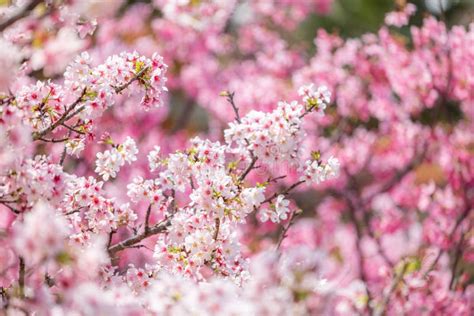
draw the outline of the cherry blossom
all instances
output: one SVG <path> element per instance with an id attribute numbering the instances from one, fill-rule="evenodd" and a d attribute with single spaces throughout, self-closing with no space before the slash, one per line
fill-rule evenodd
<path id="1" fill-rule="evenodd" d="M 474 161 L 472 157 L 474 105 L 474 26 L 443 13 L 438 17 L 419 12 L 412 3 L 398 0 L 377 30 L 351 38 L 323 28 L 306 31 L 321 14 L 339 14 L 346 9 L 331 0 L 291 1 L 42 1 L 14 1 L 0 10 L 0 305 L 6 314 L 229 315 L 393 315 L 440 314 L 469 315 L 472 308 L 472 271 L 466 268 L 474 262 L 473 207 Z"/>

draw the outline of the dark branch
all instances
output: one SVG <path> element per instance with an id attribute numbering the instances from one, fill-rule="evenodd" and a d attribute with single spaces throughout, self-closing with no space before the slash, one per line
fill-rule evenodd
<path id="1" fill-rule="evenodd" d="M 140 78 L 149 68 L 150 67 L 145 67 L 139 71 L 131 80 L 124 84 L 120 86 L 114 87 L 115 91 L 117 94 L 121 92 L 129 86 L 134 82 Z"/>
<path id="2" fill-rule="evenodd" d="M 70 105 L 59 119 L 51 125 L 45 129 L 39 132 L 34 133 L 33 136 L 33 140 L 41 140 L 41 138 L 49 133 L 65 122 L 70 118 L 69 114 L 74 110 L 76 106 L 82 102 L 84 97 L 86 93 L 86 88 L 84 88 L 80 96 Z"/>
<path id="3" fill-rule="evenodd" d="M 263 201 L 262 204 L 271 202 L 272 200 L 276 198 L 280 195 L 282 194 L 285 195 L 287 194 L 294 189 L 305 182 L 304 180 L 300 180 L 281 192 L 277 192 L 275 193 L 271 196 Z"/>
<path id="4" fill-rule="evenodd" d="M 30 12 L 34 10 L 39 4 L 45 2 L 42 0 L 32 0 L 29 4 L 25 6 L 22 10 L 13 16 L 12 16 L 5 21 L 0 23 L 0 32 L 2 32 L 7 28 L 19 20 L 20 20 L 26 17 L 30 14 Z"/>
<path id="5" fill-rule="evenodd" d="M 108 252 L 112 258 L 118 252 L 131 247 L 139 243 L 143 240 L 151 236 L 161 233 L 165 232 L 170 224 L 170 219 L 167 219 L 149 228 L 148 231 L 145 231 L 137 235 L 131 237 L 123 241 L 108 248 Z"/>
<path id="6" fill-rule="evenodd" d="M 298 210 L 294 211 L 291 216 L 288 225 L 285 227 L 284 227 L 280 235 L 278 240 L 276 249 L 278 250 L 280 248 L 283 241 L 286 237 L 289 229 L 294 223 L 297 216 L 298 216 L 303 213 L 302 212 L 299 208 Z"/>
<path id="7" fill-rule="evenodd" d="M 145 227 L 144 229 L 146 234 L 148 232 L 150 228 L 149 225 L 149 221 L 151 212 L 152 204 L 150 204 L 148 208 L 146 214 L 145 223 Z"/>
<path id="8" fill-rule="evenodd" d="M 21 257 L 19 257 L 19 277 L 18 281 L 19 289 L 19 295 L 22 299 L 24 297 L 25 293 L 24 294 L 25 280 L 25 263 L 23 258 Z"/>

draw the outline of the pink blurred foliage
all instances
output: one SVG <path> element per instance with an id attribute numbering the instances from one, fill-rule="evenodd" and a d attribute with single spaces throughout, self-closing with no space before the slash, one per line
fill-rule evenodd
<path id="1" fill-rule="evenodd" d="M 474 212 L 474 24 L 448 27 L 434 16 L 425 17 L 420 27 L 409 24 L 416 8 L 411 3 L 387 14 L 378 32 L 348 39 L 317 29 L 313 53 L 287 37 L 311 14 L 330 14 L 332 0 L 290 1 L 226 1 L 158 0 L 130 5 L 123 1 L 69 1 L 37 1 L 17 1 L 0 11 L 0 302 L 7 314 L 149 315 L 445 315 L 471 315 L 473 308 Z M 409 26 L 408 37 L 397 28 Z M 198 120 L 204 120 L 207 128 L 199 128 Z M 206 115 L 196 118 L 196 108 Z"/>

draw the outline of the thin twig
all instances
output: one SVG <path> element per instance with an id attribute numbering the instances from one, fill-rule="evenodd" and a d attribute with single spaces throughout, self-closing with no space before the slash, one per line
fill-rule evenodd
<path id="1" fill-rule="evenodd" d="M 456 231 L 463 221 L 469 214 L 471 210 L 471 206 L 468 204 L 466 204 L 466 208 L 462 214 L 457 220 L 455 225 L 451 231 L 449 235 L 450 240 L 455 237 L 454 236 L 456 232 Z M 434 269 L 441 257 L 444 252 L 444 250 L 440 249 L 435 259 L 428 269 L 426 271 L 424 274 L 424 278 L 425 277 Z"/>
<path id="2" fill-rule="evenodd" d="M 17 200 L 1 200 L 0 198 L 0 203 L 16 203 L 19 201 Z"/>
<path id="3" fill-rule="evenodd" d="M 10 202 L 0 202 L 0 204 L 4 205 L 5 206 L 11 211 L 15 214 L 17 215 L 21 213 L 20 212 L 18 209 L 16 209 L 8 204 Z"/>
<path id="4" fill-rule="evenodd" d="M 46 142 L 55 143 L 60 143 L 65 142 L 70 138 L 54 139 L 46 139 L 41 137 L 36 139 L 39 140 Z"/>
<path id="5" fill-rule="evenodd" d="M 452 265 L 451 273 L 451 277 L 450 281 L 449 288 L 451 291 L 453 289 L 454 283 L 456 276 L 457 267 L 460 259 L 462 256 L 462 245 L 464 241 L 464 232 L 463 234 L 462 232 L 461 237 L 456 246 L 456 248 L 454 256 L 454 261 Z"/>
<path id="6" fill-rule="evenodd" d="M 272 201 L 272 200 L 276 198 L 280 195 L 285 195 L 287 194 L 294 189 L 305 182 L 305 180 L 300 180 L 281 192 L 277 192 L 275 193 L 271 196 L 264 200 L 261 204 L 268 203 Z"/>
<path id="7" fill-rule="evenodd" d="M 397 286 L 402 281 L 409 264 L 408 262 L 404 262 L 402 269 L 399 274 L 397 274 L 393 280 L 389 290 L 385 296 L 384 294 L 384 296 L 380 310 L 376 315 L 384 315 L 385 313 L 386 308 L 390 302 L 391 297 Z"/>
<path id="8" fill-rule="evenodd" d="M 229 102 L 233 109 L 235 114 L 235 118 L 238 123 L 240 124 L 241 122 L 241 120 L 238 107 L 236 106 L 234 98 L 235 94 L 235 92 L 226 92 L 225 95 L 228 102 Z"/>
<path id="9" fill-rule="evenodd" d="M 287 177 L 288 176 L 284 175 L 282 176 L 275 177 L 273 178 L 269 177 L 267 181 L 265 182 L 270 183 L 275 182 L 275 183 L 279 180 L 283 179 Z"/>
<path id="10" fill-rule="evenodd" d="M 78 212 L 82 209 L 86 207 L 87 206 L 82 206 L 84 207 L 80 207 L 76 209 L 75 209 L 64 214 L 66 216 L 71 215 Z"/>
<path id="11" fill-rule="evenodd" d="M 61 154 L 60 161 L 59 160 L 59 165 L 63 166 L 66 156 L 67 152 L 67 148 L 66 145 L 65 145 Z"/>
<path id="12" fill-rule="evenodd" d="M 283 228 L 283 229 L 279 237 L 276 248 L 277 250 L 280 248 L 283 241 L 286 237 L 289 229 L 294 223 L 295 220 L 297 216 L 298 216 L 303 213 L 302 212 L 299 208 L 298 210 L 294 211 L 291 216 L 287 226 Z"/>
<path id="13" fill-rule="evenodd" d="M 120 86 L 114 87 L 115 91 L 117 94 L 124 90 L 125 89 L 130 85 L 141 77 L 150 67 L 148 66 L 140 70 L 131 80 L 124 84 Z"/>
<path id="14" fill-rule="evenodd" d="M 80 96 L 70 105 L 58 120 L 48 127 L 41 131 L 33 133 L 33 140 L 39 140 L 50 141 L 42 139 L 43 137 L 54 130 L 61 125 L 65 125 L 64 123 L 75 116 L 81 112 L 85 109 L 85 105 L 80 106 L 76 109 L 77 105 L 78 105 L 84 101 L 84 97 L 88 89 L 85 87 L 82 92 Z M 122 85 L 117 87 L 113 87 L 117 94 L 124 90 L 131 84 L 135 81 L 139 79 L 143 74 L 143 73 L 149 69 L 149 67 L 145 67 L 135 75 L 131 80 L 126 83 Z"/>
<path id="15" fill-rule="evenodd" d="M 256 162 L 258 158 L 254 156 L 253 156 L 251 161 L 249 165 L 240 176 L 238 180 L 238 182 L 242 182 L 254 167 Z"/>
<path id="16" fill-rule="evenodd" d="M 78 130 L 64 123 L 60 125 L 66 128 L 72 132 L 79 133 L 77 134 L 85 135 L 85 132 Z"/>
<path id="17" fill-rule="evenodd" d="M 247 138 L 244 138 L 251 160 L 250 164 L 249 165 L 243 172 L 239 178 L 239 182 L 242 182 L 250 172 L 252 170 L 253 170 L 258 159 L 254 152 L 250 147 L 251 144 Z M 241 118 L 239 113 L 239 109 L 236 105 L 234 100 L 235 92 L 230 92 L 226 91 L 223 95 L 227 97 L 226 98 L 228 102 L 231 106 L 234 112 L 235 116 L 235 120 L 240 124 L 241 124 Z"/>

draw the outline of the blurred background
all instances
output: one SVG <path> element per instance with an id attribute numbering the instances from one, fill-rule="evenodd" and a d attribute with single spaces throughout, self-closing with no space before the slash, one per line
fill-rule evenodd
<path id="1" fill-rule="evenodd" d="M 146 155 L 158 143 L 163 154 L 186 148 L 193 136 L 222 141 L 222 132 L 235 117 L 221 91 L 236 92 L 235 100 L 242 116 L 252 110 L 272 111 L 280 100 L 298 100 L 297 89 L 309 83 L 328 86 L 333 95 L 325 116 L 307 116 L 307 135 L 301 148 L 308 156 L 320 151 L 324 162 L 331 154 L 341 160 L 341 174 L 337 179 L 290 193 L 292 208 L 304 210 L 286 240 L 294 245 L 305 245 L 328 252 L 330 259 L 325 262 L 332 278 L 349 284 L 355 280 L 363 280 L 376 297 L 391 285 L 391 274 L 405 259 L 414 261 L 417 270 L 428 253 L 437 257 L 429 269 L 437 268 L 461 290 L 474 283 L 474 238 L 471 212 L 474 199 L 474 146 L 473 119 L 474 29 L 448 27 L 456 25 L 466 26 L 474 21 L 474 0 L 250 0 L 210 2 L 189 0 L 183 14 L 174 11 L 177 2 L 162 0 L 52 0 L 38 7 L 31 16 L 3 33 L 22 52 L 21 59 L 14 52 L 2 57 L 6 49 L 0 49 L 0 76 L 14 93 L 37 80 L 61 80 L 66 67 L 80 52 L 87 51 L 97 66 L 112 55 L 135 50 L 146 56 L 159 52 L 168 66 L 165 106 L 147 111 L 139 109 L 141 96 L 119 95 L 116 103 L 95 122 L 95 128 L 81 156 L 65 160 L 64 169 L 80 175 L 94 175 L 95 156 L 106 147 L 96 140 L 106 134 L 119 142 L 127 135 L 138 141 L 141 155 L 133 167 L 123 167 L 118 178 L 106 184 L 107 194 L 125 203 L 124 187 L 136 176 L 151 178 Z M 242 237 L 250 252 L 258 252 L 278 240 L 284 230 L 282 224 L 262 223 L 254 215 L 243 228 Z M 279 185 L 289 187 L 300 175 L 285 165 L 277 170 L 261 168 L 247 180 L 255 182 L 283 175 L 287 176 Z M 401 13 L 408 3 L 414 3 L 418 9 L 407 25 L 398 28 L 383 22 L 388 12 Z M 132 262 L 141 266 L 150 259 L 149 253 L 130 249 L 121 258 L 123 267 Z M 59 158 L 64 148 L 53 144 L 40 144 L 33 149 L 36 154 L 49 152 Z M 444 292 L 438 295 L 447 308 L 465 297 L 452 295 L 448 301 Z M 197 9 L 210 3 L 222 6 L 205 14 Z M 125 239 L 131 233 L 124 228 L 115 235 L 118 241 Z M 427 297 L 439 289 L 438 283 L 429 283 Z M 144 218 L 146 207 L 141 204 L 139 217 Z M 187 201 L 190 195 L 184 194 L 177 198 Z M 23 77 L 15 73 L 21 66 Z"/>
<path id="2" fill-rule="evenodd" d="M 410 26 L 421 26 L 424 17 L 433 15 L 446 22 L 447 26 L 460 25 L 466 26 L 474 21 L 474 0 L 415 0 L 411 1 L 403 0 L 333 0 L 329 14 L 311 13 L 296 29 L 289 32 L 285 29 L 275 30 L 281 33 L 288 44 L 307 49 L 307 56 L 311 56 L 315 53 L 316 47 L 313 42 L 318 29 L 324 29 L 329 33 L 336 34 L 344 38 L 355 38 L 367 33 L 376 33 L 384 23 L 384 18 L 387 13 L 404 6 L 408 3 L 412 3 L 417 6 L 417 10 L 410 20 L 410 24 L 397 30 L 400 34 L 405 35 L 404 40 L 409 40 Z M 163 126 L 175 131 L 182 127 L 186 127 L 191 134 L 200 131 L 204 132 L 208 131 L 208 125 L 207 112 L 195 104 L 186 110 L 187 104 L 181 95 L 175 93 L 168 117 Z M 129 7 L 139 3 L 148 3 L 148 0 L 128 0 L 121 9 L 125 12 Z M 187 112 L 189 119 L 183 120 L 183 112 Z M 231 25 L 229 32 L 235 31 L 237 27 Z M 303 2 L 307 0 L 294 0 L 290 3 Z M 255 0 L 255 2 L 265 3 L 265 0 Z M 245 11 L 239 13 L 245 15 Z"/>

